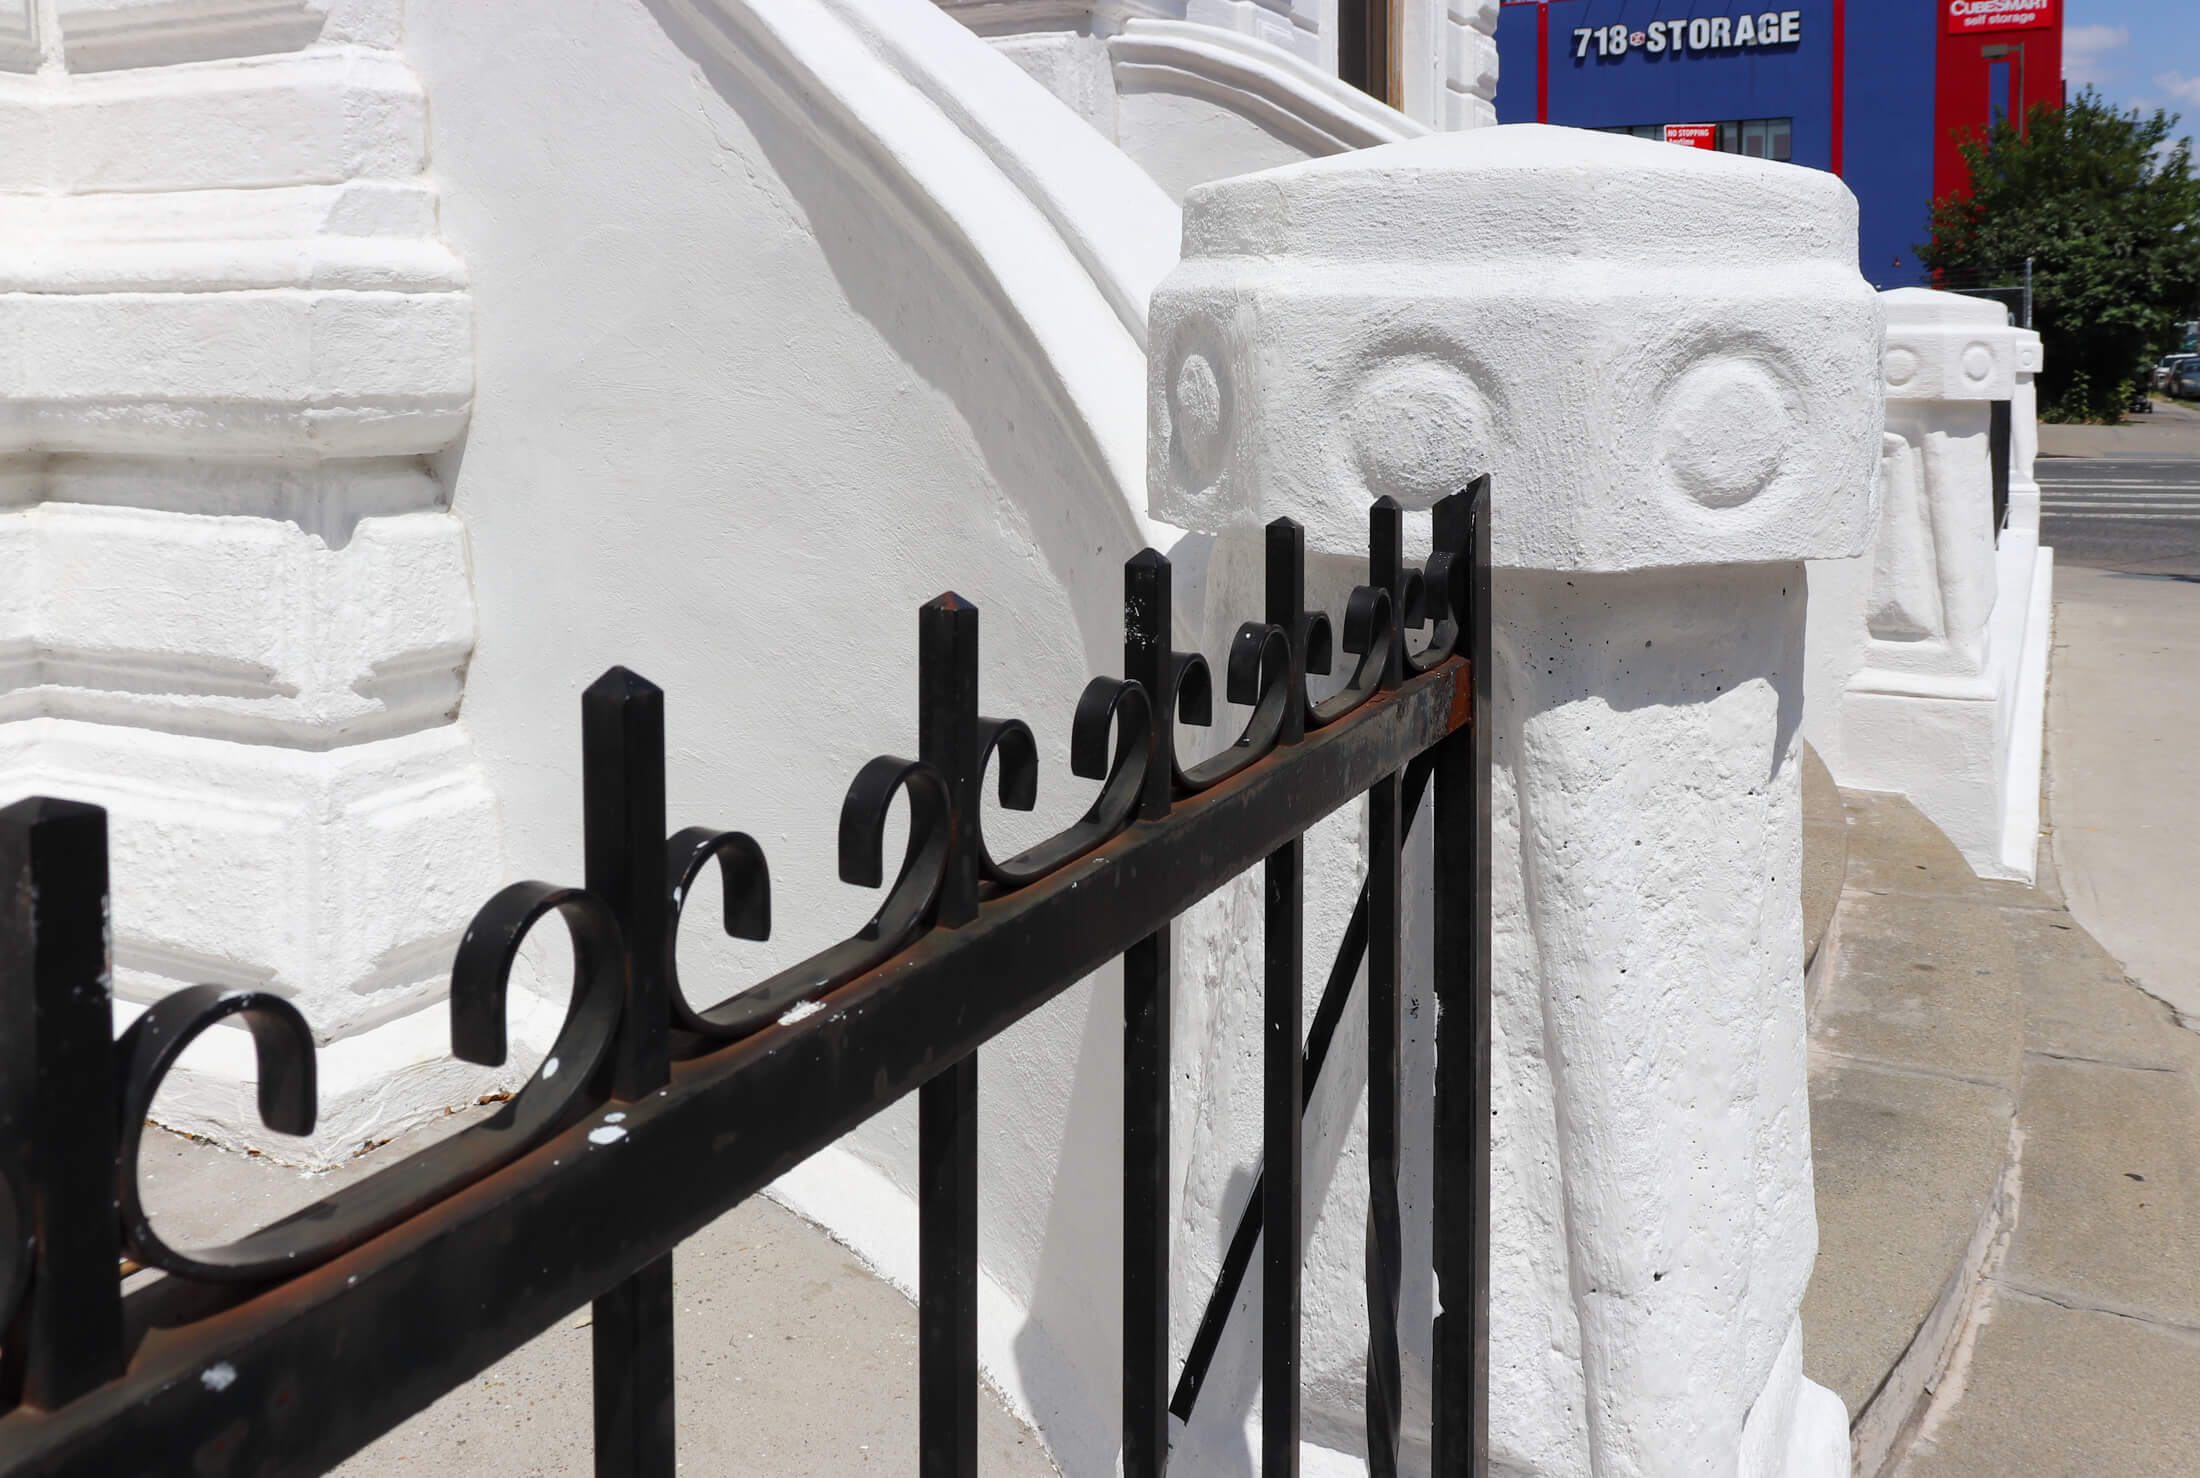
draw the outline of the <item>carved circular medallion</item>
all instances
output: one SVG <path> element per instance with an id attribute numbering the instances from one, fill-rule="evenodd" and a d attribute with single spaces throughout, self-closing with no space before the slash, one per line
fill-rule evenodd
<path id="1" fill-rule="evenodd" d="M 1391 495 L 1409 508 L 1429 507 L 1488 469 L 1486 399 L 1472 378 L 1458 366 L 1424 354 L 1387 363 L 1360 385 L 1342 414 L 1341 425 L 1350 453 L 1371 496 Z"/>
<path id="2" fill-rule="evenodd" d="M 1657 448 L 1659 461 L 1671 483 L 1700 505 L 1713 508 L 1734 507 L 1749 501 L 1773 481 L 1801 429 L 1799 398 L 1774 367 L 1757 358 L 1735 357 L 1702 362 L 1682 375 L 1666 396 L 1658 414 Z"/>
<path id="3" fill-rule="evenodd" d="M 1919 367 L 1918 356 L 1911 349 L 1896 347 L 1886 351 L 1883 363 L 1883 374 L 1886 385 L 1897 388 L 1907 385 L 1915 376 Z"/>
<path id="4" fill-rule="evenodd" d="M 1992 354 L 1988 346 L 1982 343 L 1973 343 L 1964 350 L 1961 360 L 1962 369 L 1967 380 L 1975 384 L 1983 383 L 1990 378 L 1994 367 Z"/>
<path id="5" fill-rule="evenodd" d="M 1188 466 L 1203 482 L 1212 479 L 1221 458 L 1225 420 L 1225 393 L 1221 379 L 1205 354 L 1191 352 L 1180 363 L 1170 386 L 1172 425 L 1179 450 Z"/>

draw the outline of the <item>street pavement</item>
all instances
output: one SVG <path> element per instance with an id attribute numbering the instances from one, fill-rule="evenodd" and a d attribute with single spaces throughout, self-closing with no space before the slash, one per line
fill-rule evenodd
<path id="1" fill-rule="evenodd" d="M 2055 548 L 2059 562 L 2200 576 L 2200 459 L 2146 461 L 2044 458 L 2035 465 L 2042 490 L 2041 542 Z"/>
<path id="2" fill-rule="evenodd" d="M 2126 571 L 2200 576 L 2200 410 L 2181 403 L 2157 400 L 2155 412 L 2117 427 L 2041 426 L 2036 476 L 2042 488 L 2041 542 L 2056 549 L 2057 564 L 2107 567 Z"/>

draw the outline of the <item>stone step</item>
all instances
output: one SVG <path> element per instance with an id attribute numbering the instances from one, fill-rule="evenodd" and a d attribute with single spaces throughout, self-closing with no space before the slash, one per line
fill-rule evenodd
<path id="1" fill-rule="evenodd" d="M 2038 904 L 2031 889 L 1978 879 L 1947 840 L 1901 796 L 1843 793 L 1846 853 L 1838 910 L 1813 969 L 1811 1108 L 1820 1245 L 1813 1283 L 1803 1307 L 1805 1373 L 1839 1394 L 1850 1412 L 1858 1475 L 1877 1475 L 1913 1426 L 1963 1329 L 1972 1291 L 2004 1226 L 2011 1125 L 2024 1048 L 2022 985 L 2005 915 Z M 1823 822 L 1806 830 L 1806 872 L 1832 840 Z"/>

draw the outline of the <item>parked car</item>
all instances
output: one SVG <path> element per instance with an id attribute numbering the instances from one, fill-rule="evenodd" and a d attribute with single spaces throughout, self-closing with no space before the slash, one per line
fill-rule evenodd
<path id="1" fill-rule="evenodd" d="M 2200 354 L 2181 354 L 2167 356 L 2160 360 L 2153 371 L 2153 386 L 2157 391 L 2173 392 L 2173 383 L 2178 372 L 2184 365 L 2200 359 Z"/>
<path id="2" fill-rule="evenodd" d="M 2192 356 L 2173 370 L 2169 390 L 2171 396 L 2182 399 L 2200 399 L 2200 356 Z"/>

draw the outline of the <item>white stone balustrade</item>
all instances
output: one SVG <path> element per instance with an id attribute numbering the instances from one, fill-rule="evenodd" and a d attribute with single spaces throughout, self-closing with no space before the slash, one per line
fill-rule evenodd
<path id="1" fill-rule="evenodd" d="M 2035 375 L 2042 360 L 2038 335 L 2011 327 L 1999 303 L 1918 288 L 1885 293 L 1888 327 L 1882 370 L 1887 425 L 1880 465 L 1881 515 L 1869 560 L 1811 568 L 1812 692 L 1805 728 L 1841 785 L 1903 793 L 1950 838 L 1981 876 L 2031 879 L 2035 865 L 2051 552 L 2039 549 Z M 2011 403 L 2011 463 L 2006 526 L 1995 529 L 1990 421 L 1995 402 Z"/>
<path id="2" fill-rule="evenodd" d="M 1389 101 L 1373 98 L 1340 78 L 1336 7 L 1307 0 L 937 0 L 939 6 L 978 32 L 1149 173 L 1176 200 L 1198 183 L 1444 130 L 1479 127 L 1495 123 L 1497 0 L 1406 0 L 1394 10 L 1393 85 Z"/>
<path id="3" fill-rule="evenodd" d="M 1149 493 L 1154 514 L 1216 535 L 1211 590 L 1248 582 L 1257 526 L 1281 514 L 1301 520 L 1331 585 L 1356 577 L 1369 499 L 1386 493 L 1420 509 L 1485 469 L 1494 476 L 1496 1088 L 1491 1421 L 1500 1472 L 1846 1476 L 1847 1426 L 1837 1398 L 1801 1377 L 1799 1307 L 1815 1253 L 1801 969 L 1799 777 L 1806 560 L 1861 553 L 1872 528 L 1880 306 L 1855 270 L 1855 201 L 1831 175 L 1578 131 L 1519 126 L 1440 136 L 1204 186 L 1187 198 L 1184 262 L 1157 293 L 1150 329 Z M 1316 1238 L 1307 1286 L 1341 1281 L 1355 1251 Z M 1309 895 L 1350 897 L 1350 882 L 1310 842 Z M 1309 1327 L 1309 1379 L 1331 1357 L 1335 1333 Z M 1201 988 L 1197 954 L 1182 963 L 1185 991 Z"/>

